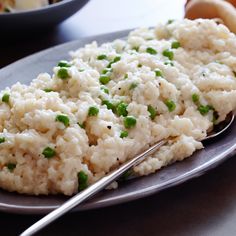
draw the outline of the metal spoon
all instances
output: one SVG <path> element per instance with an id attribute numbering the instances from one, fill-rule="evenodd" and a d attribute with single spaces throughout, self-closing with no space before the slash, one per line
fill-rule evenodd
<path id="1" fill-rule="evenodd" d="M 69 211 L 76 206 L 89 198 L 106 187 L 114 181 L 120 177 L 128 170 L 132 167 L 142 162 L 148 156 L 156 151 L 169 140 L 162 140 L 149 148 L 134 158 L 128 161 L 122 165 L 117 169 L 113 171 L 92 185 L 87 188 L 83 191 L 77 194 L 63 204 L 59 207 L 47 215 L 23 232 L 20 236 L 29 236 L 34 234 L 55 220 Z M 228 129 L 233 122 L 235 117 L 233 113 L 230 113 L 225 120 L 218 125 L 214 127 L 214 130 L 207 135 L 202 141 L 208 140 L 218 136 Z"/>

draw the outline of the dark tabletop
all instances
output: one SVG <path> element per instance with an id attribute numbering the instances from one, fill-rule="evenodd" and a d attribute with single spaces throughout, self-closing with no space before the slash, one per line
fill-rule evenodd
<path id="1" fill-rule="evenodd" d="M 38 235 L 63 235 L 104 236 L 108 235 L 117 236 L 170 235 L 187 236 L 208 235 L 221 236 L 236 235 L 236 158 L 232 157 L 221 165 L 198 178 L 143 199 L 120 205 L 100 209 L 68 214 L 49 226 Z M 184 0 L 91 0 L 82 10 L 59 26 L 49 31 L 36 33 L 26 32 L 19 36 L 11 34 L 0 37 L 0 68 L 23 57 L 43 49 L 65 42 L 87 36 L 142 26 L 154 26 L 156 22 L 174 18 L 182 18 Z M 5 236 L 18 234 L 41 217 L 34 215 L 17 215 L 0 213 L 0 235 Z"/>

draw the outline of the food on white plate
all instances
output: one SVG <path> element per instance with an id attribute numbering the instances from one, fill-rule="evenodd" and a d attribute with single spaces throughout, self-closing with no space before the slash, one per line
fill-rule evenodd
<path id="1" fill-rule="evenodd" d="M 179 21 L 170 21 L 166 24 L 158 24 L 154 29 L 142 28 L 132 31 L 126 39 L 119 40 L 98 46 L 95 41 L 71 53 L 72 61 L 61 61 L 54 67 L 52 76 L 46 73 L 42 73 L 28 85 L 18 83 L 0 92 L 0 187 L 10 191 L 31 194 L 60 194 L 71 195 L 82 190 L 104 176 L 109 172 L 151 145 L 163 139 L 169 139 L 168 143 L 132 170 L 137 175 L 148 175 L 171 163 L 182 160 L 190 156 L 197 150 L 203 148 L 201 141 L 215 124 L 225 119 L 226 115 L 236 108 L 236 36 L 223 25 L 219 25 L 213 20 L 194 20 L 186 20 Z M 111 187 L 117 187 L 116 181 Z M 16 70 L 16 76 L 20 76 Z"/>
<path id="2" fill-rule="evenodd" d="M 42 7 L 61 1 L 59 0 L 0 0 L 0 13 L 3 12 L 7 13 L 9 12 L 13 12 L 29 10 L 42 8 Z"/>

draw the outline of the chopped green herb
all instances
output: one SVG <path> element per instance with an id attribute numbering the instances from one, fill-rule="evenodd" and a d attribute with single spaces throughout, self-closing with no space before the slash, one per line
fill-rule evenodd
<path id="1" fill-rule="evenodd" d="M 110 77 L 106 75 L 101 75 L 99 79 L 100 83 L 104 85 L 108 83 L 109 83 L 110 79 Z"/>
<path id="2" fill-rule="evenodd" d="M 155 108 L 150 105 L 148 105 L 148 112 L 150 113 L 150 117 L 153 121 L 154 120 L 157 114 L 157 112 Z"/>
<path id="3" fill-rule="evenodd" d="M 128 78 L 128 74 L 125 74 L 124 79 L 127 79 Z"/>
<path id="4" fill-rule="evenodd" d="M 164 54 L 162 55 L 169 58 L 169 60 L 173 60 L 174 56 L 174 55 L 173 51 L 172 51 L 168 49 L 164 50 L 162 54 Z"/>
<path id="5" fill-rule="evenodd" d="M 91 106 L 90 108 L 89 106 L 88 115 L 89 116 L 97 116 L 99 112 L 99 109 L 97 107 L 93 106 Z"/>
<path id="6" fill-rule="evenodd" d="M 85 129 L 85 122 L 81 123 L 83 124 L 77 123 L 80 127 L 80 128 Z"/>
<path id="7" fill-rule="evenodd" d="M 107 107 L 107 109 L 114 110 L 114 104 L 111 103 L 111 102 L 107 100 L 103 100 L 102 103 L 102 105 L 106 105 Z"/>
<path id="8" fill-rule="evenodd" d="M 157 54 L 157 51 L 154 49 L 150 47 L 149 46 L 146 50 L 146 52 L 150 54 L 155 55 Z"/>
<path id="9" fill-rule="evenodd" d="M 138 68 L 141 68 L 142 66 L 142 64 L 138 64 Z"/>
<path id="10" fill-rule="evenodd" d="M 86 70 L 82 68 L 81 68 L 80 67 L 79 72 L 82 72 Z"/>
<path id="11" fill-rule="evenodd" d="M 115 63 L 119 61 L 120 61 L 121 57 L 119 56 L 118 56 L 113 59 L 113 63 Z"/>
<path id="12" fill-rule="evenodd" d="M 118 116 L 124 116 L 124 117 L 128 115 L 128 111 L 127 110 L 128 104 L 127 104 L 123 102 L 122 102 L 117 105 L 116 110 Z"/>
<path id="13" fill-rule="evenodd" d="M 170 18 L 167 22 L 167 24 L 171 24 L 176 20 L 171 19 Z"/>
<path id="14" fill-rule="evenodd" d="M 135 89 L 138 85 L 138 83 L 134 82 L 130 84 L 129 90 Z"/>
<path id="15" fill-rule="evenodd" d="M 195 93 L 193 94 L 192 95 L 192 100 L 195 104 L 199 102 L 199 95 Z"/>
<path id="16" fill-rule="evenodd" d="M 129 116 L 125 117 L 123 121 L 124 123 L 125 128 L 131 128 L 135 126 L 136 124 L 136 118 L 132 116 Z"/>
<path id="17" fill-rule="evenodd" d="M 168 100 L 165 101 L 165 104 L 168 108 L 169 112 L 171 112 L 175 110 L 176 106 L 176 103 L 175 105 L 174 101 L 168 99 Z"/>
<path id="18" fill-rule="evenodd" d="M 0 144 L 5 142 L 6 141 L 5 137 L 0 137 Z"/>
<path id="19" fill-rule="evenodd" d="M 109 94 L 109 91 L 107 87 L 103 86 L 102 85 L 101 90 L 102 90 L 107 94 Z"/>
<path id="20" fill-rule="evenodd" d="M 44 91 L 47 92 L 53 92 L 53 90 L 49 88 L 45 88 Z"/>
<path id="21" fill-rule="evenodd" d="M 97 56 L 97 60 L 102 60 L 107 59 L 107 56 L 104 54 L 100 54 L 102 55 Z"/>
<path id="22" fill-rule="evenodd" d="M 77 175 L 78 179 L 78 191 L 81 191 L 85 189 L 86 187 L 87 189 L 88 183 L 88 176 L 84 171 L 80 171 Z"/>
<path id="23" fill-rule="evenodd" d="M 169 65 L 174 66 L 174 63 L 171 61 L 167 61 L 163 63 L 165 64 L 163 65 Z"/>
<path id="24" fill-rule="evenodd" d="M 176 49 L 180 47 L 181 46 L 179 42 L 178 41 L 174 41 L 173 43 L 172 41 L 171 47 L 172 49 Z"/>
<path id="25" fill-rule="evenodd" d="M 68 68 L 62 67 L 58 70 L 57 75 L 58 77 L 63 80 L 68 79 L 70 76 L 67 69 Z"/>
<path id="26" fill-rule="evenodd" d="M 11 94 L 5 93 L 2 97 L 2 102 L 9 103 L 10 95 Z"/>
<path id="27" fill-rule="evenodd" d="M 16 167 L 16 164 L 14 163 L 8 163 L 6 166 L 8 169 L 9 170 L 12 172 Z"/>
<path id="28" fill-rule="evenodd" d="M 155 70 L 155 75 L 158 77 L 163 77 L 162 71 L 158 69 Z"/>
<path id="29" fill-rule="evenodd" d="M 124 130 L 122 132 L 121 130 L 120 137 L 121 138 L 129 137 L 128 136 L 128 131 Z"/>
<path id="30" fill-rule="evenodd" d="M 43 154 L 45 158 L 51 158 L 55 156 L 56 154 L 55 150 L 49 147 L 47 147 L 43 150 L 42 154 Z"/>
<path id="31" fill-rule="evenodd" d="M 71 67 L 71 65 L 68 61 L 64 60 L 62 60 L 58 63 L 58 67 Z"/>
<path id="32" fill-rule="evenodd" d="M 70 122 L 69 118 L 67 117 L 69 116 L 63 115 L 57 115 L 55 121 L 57 121 L 63 123 L 67 128 L 69 126 Z"/>
<path id="33" fill-rule="evenodd" d="M 198 111 L 202 114 L 200 115 L 206 115 L 212 108 L 212 106 L 206 105 L 207 106 L 201 105 L 198 107 Z"/>

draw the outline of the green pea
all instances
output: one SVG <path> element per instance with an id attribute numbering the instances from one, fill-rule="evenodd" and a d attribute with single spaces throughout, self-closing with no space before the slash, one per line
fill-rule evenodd
<path id="1" fill-rule="evenodd" d="M 106 105 L 107 107 L 107 109 L 114 110 L 114 104 L 113 104 L 108 100 L 103 100 L 102 103 L 102 105 Z"/>
<path id="2" fill-rule="evenodd" d="M 130 84 L 129 90 L 131 90 L 135 89 L 138 85 L 138 83 L 134 82 Z"/>
<path id="3" fill-rule="evenodd" d="M 180 47 L 181 46 L 179 42 L 178 41 L 174 41 L 173 43 L 172 41 L 171 47 L 172 49 L 176 49 Z"/>
<path id="4" fill-rule="evenodd" d="M 128 115 L 128 111 L 127 110 L 128 104 L 127 104 L 123 102 L 122 102 L 117 105 L 116 110 L 118 116 L 124 116 L 124 117 Z"/>
<path id="5" fill-rule="evenodd" d="M 101 88 L 102 91 L 103 89 L 104 93 L 109 94 L 109 91 L 107 87 L 103 86 Z"/>
<path id="6" fill-rule="evenodd" d="M 64 67 L 62 67 L 58 70 L 57 75 L 58 77 L 63 80 L 70 78 L 70 76 L 68 72 L 68 69 Z"/>
<path id="7" fill-rule="evenodd" d="M 68 116 L 64 115 L 57 115 L 55 121 L 56 121 L 63 123 L 67 128 L 69 126 L 70 122 Z"/>
<path id="8" fill-rule="evenodd" d="M 124 130 L 122 132 L 121 130 L 120 137 L 121 138 L 129 137 L 128 136 L 128 131 Z"/>
<path id="9" fill-rule="evenodd" d="M 162 71 L 158 69 L 155 70 L 155 75 L 158 77 L 163 77 Z"/>
<path id="10" fill-rule="evenodd" d="M 110 77 L 106 75 L 101 75 L 99 79 L 100 83 L 104 85 L 108 83 L 109 83 L 110 79 Z"/>
<path id="11" fill-rule="evenodd" d="M 154 49 L 150 47 L 149 46 L 146 50 L 146 52 L 150 54 L 155 55 L 157 54 L 157 51 Z"/>
<path id="12" fill-rule="evenodd" d="M 174 59 L 174 55 L 173 51 L 172 51 L 168 49 L 164 50 L 162 54 L 164 54 L 162 55 L 169 58 L 169 60 L 173 60 Z"/>
<path id="13" fill-rule="evenodd" d="M 125 117 L 123 121 L 124 123 L 125 128 L 131 128 L 135 127 L 136 123 L 137 122 L 135 117 L 131 116 L 126 116 L 128 117 Z"/>
<path id="14" fill-rule="evenodd" d="M 6 166 L 8 169 L 9 170 L 12 172 L 16 167 L 16 164 L 14 163 L 8 163 Z"/>
<path id="15" fill-rule="evenodd" d="M 5 142 L 6 141 L 5 137 L 0 137 L 0 144 Z"/>
<path id="16" fill-rule="evenodd" d="M 44 91 L 47 92 L 53 92 L 53 90 L 49 88 L 45 88 Z"/>
<path id="17" fill-rule="evenodd" d="M 148 105 L 148 112 L 150 113 L 150 117 L 153 121 L 154 120 L 157 114 L 157 112 L 155 108 L 150 105 Z"/>
<path id="18" fill-rule="evenodd" d="M 93 106 L 91 106 L 90 108 L 89 106 L 88 115 L 89 116 L 97 116 L 99 112 L 99 109 L 97 107 Z"/>
<path id="19" fill-rule="evenodd" d="M 10 95 L 11 94 L 5 93 L 2 97 L 2 102 L 9 103 Z"/>
<path id="20" fill-rule="evenodd" d="M 107 56 L 104 54 L 100 54 L 102 55 L 97 56 L 97 60 L 102 60 L 107 59 Z"/>
<path id="21" fill-rule="evenodd" d="M 64 60 L 62 60 L 58 63 L 58 67 L 71 67 L 71 65 L 68 61 Z"/>
<path id="22" fill-rule="evenodd" d="M 56 154 L 55 150 L 49 147 L 47 147 L 43 150 L 42 154 L 43 154 L 45 158 L 51 158 L 55 156 Z"/>
<path id="23" fill-rule="evenodd" d="M 170 18 L 167 22 L 167 24 L 171 24 L 176 20 L 171 19 Z"/>
<path id="24" fill-rule="evenodd" d="M 202 114 L 200 115 L 204 115 L 208 114 L 209 111 L 215 109 L 213 107 L 209 105 L 204 105 L 206 106 L 202 105 L 201 105 L 198 107 L 198 111 Z"/>
<path id="25" fill-rule="evenodd" d="M 88 176 L 84 171 L 80 171 L 77 175 L 78 179 L 78 191 L 81 191 L 85 189 L 86 187 L 87 189 L 88 183 Z"/>
<path id="26" fill-rule="evenodd" d="M 198 103 L 200 98 L 198 94 L 194 93 L 193 95 L 192 93 L 192 100 L 195 104 Z"/>
<path id="27" fill-rule="evenodd" d="M 175 105 L 174 101 L 168 99 L 168 100 L 165 101 L 165 104 L 168 108 L 169 112 L 171 112 L 175 110 L 176 106 L 176 103 Z"/>

